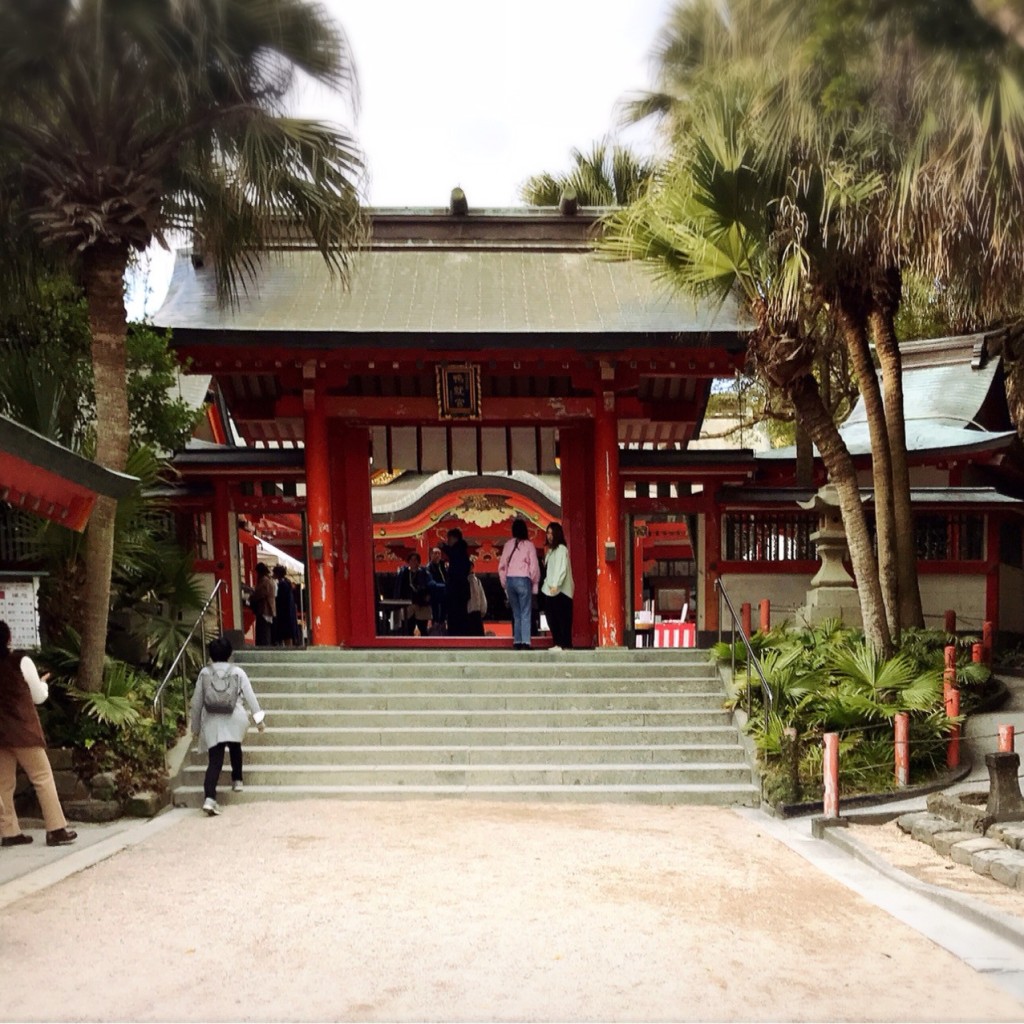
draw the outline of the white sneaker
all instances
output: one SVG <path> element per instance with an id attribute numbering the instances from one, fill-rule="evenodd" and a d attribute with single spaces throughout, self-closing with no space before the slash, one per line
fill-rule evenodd
<path id="1" fill-rule="evenodd" d="M 232 792 L 242 792 L 244 788 L 243 780 L 232 780 Z"/>
<path id="2" fill-rule="evenodd" d="M 557 645 L 552 645 L 548 650 L 555 652 L 562 652 L 563 648 Z"/>
<path id="3" fill-rule="evenodd" d="M 202 810 L 209 816 L 219 815 L 221 812 L 218 804 L 216 800 L 212 798 L 206 798 L 202 806 Z"/>

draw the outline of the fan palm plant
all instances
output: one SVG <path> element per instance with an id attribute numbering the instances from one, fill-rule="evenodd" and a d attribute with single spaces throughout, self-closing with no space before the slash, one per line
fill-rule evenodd
<path id="1" fill-rule="evenodd" d="M 656 171 L 656 164 L 637 155 L 630 149 L 601 140 L 593 144 L 589 154 L 573 147 L 571 154 L 574 167 L 565 173 L 544 172 L 530 177 L 520 188 L 520 198 L 527 203 L 544 206 L 557 206 L 565 192 L 572 192 L 581 206 L 624 206 L 638 199 L 649 185 Z"/>
<path id="2" fill-rule="evenodd" d="M 131 256 L 176 230 L 194 233 L 226 299 L 256 270 L 261 256 L 286 222 L 310 235 L 331 269 L 344 276 L 362 229 L 357 192 L 363 164 L 348 130 L 285 116 L 285 98 L 299 72 L 352 97 L 355 84 L 353 65 L 343 36 L 319 5 L 295 0 L 105 0 L 0 1 L 0 219 L 0 271 L 5 285 L 16 283 L 29 249 L 73 264 L 84 284 L 91 332 L 97 423 L 96 461 L 122 471 L 129 452 L 129 419 L 126 399 L 124 277 Z M 106 633 L 115 523 L 114 502 L 100 498 L 90 521 L 86 565 L 91 600 L 84 623 L 80 686 L 90 692 L 100 688 Z"/>

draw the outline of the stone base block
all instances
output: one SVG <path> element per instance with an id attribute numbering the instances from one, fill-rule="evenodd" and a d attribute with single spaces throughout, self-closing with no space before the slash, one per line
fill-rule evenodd
<path id="1" fill-rule="evenodd" d="M 1021 880 L 1024 876 L 1024 855 L 1020 851 L 1012 850 L 1002 857 L 993 857 L 989 863 L 989 873 L 993 880 L 1012 888 L 1018 887 Z"/>
<path id="2" fill-rule="evenodd" d="M 114 800 L 108 801 L 92 800 L 76 800 L 65 803 L 63 807 L 65 814 L 70 820 L 93 823 L 113 821 L 120 817 L 122 812 L 121 802 Z"/>
<path id="3" fill-rule="evenodd" d="M 124 811 L 126 816 L 150 818 L 156 815 L 162 807 L 166 806 L 169 801 L 168 794 L 161 794 L 151 791 L 143 791 L 130 796 L 125 804 Z"/>
<path id="4" fill-rule="evenodd" d="M 972 832 L 968 832 L 961 830 L 955 830 L 953 831 L 936 833 L 932 837 L 932 844 L 935 851 L 943 856 L 950 856 L 951 850 L 954 845 L 968 840 L 977 838 L 977 834 Z"/>
<path id="5" fill-rule="evenodd" d="M 1005 851 L 1005 847 L 1001 843 L 982 837 L 978 837 L 951 845 L 950 854 L 954 862 L 967 866 L 972 866 L 972 859 L 975 854 L 985 850 L 996 850 Z"/>
<path id="6" fill-rule="evenodd" d="M 956 829 L 956 823 L 946 818 L 931 814 L 925 814 L 913 823 L 910 833 L 914 839 L 924 842 L 934 847 L 934 841 L 933 837 L 937 834 L 946 833 Z"/>

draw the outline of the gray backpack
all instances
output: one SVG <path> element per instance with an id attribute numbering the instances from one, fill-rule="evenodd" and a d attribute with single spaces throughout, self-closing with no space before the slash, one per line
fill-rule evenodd
<path id="1" fill-rule="evenodd" d="M 231 714 L 237 705 L 241 692 L 241 677 L 236 668 L 229 665 L 205 666 L 200 673 L 204 708 L 208 713 Z"/>

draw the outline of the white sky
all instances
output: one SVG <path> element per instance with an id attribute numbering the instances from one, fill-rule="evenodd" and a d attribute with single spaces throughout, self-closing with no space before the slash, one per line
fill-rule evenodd
<path id="1" fill-rule="evenodd" d="M 446 206 L 453 186 L 464 188 L 470 207 L 518 205 L 518 186 L 534 172 L 569 170 L 571 147 L 588 151 L 592 142 L 610 133 L 644 154 L 654 148 L 648 128 L 619 129 L 616 105 L 626 96 L 652 86 L 649 54 L 671 7 L 671 0 L 387 0 L 324 0 L 325 5 L 347 34 L 359 77 L 360 103 L 354 129 L 368 164 L 367 202 L 377 206 Z M 131 290 L 129 316 L 142 314 L 144 288 L 149 290 L 144 311 L 153 312 L 162 301 L 171 262 L 160 253 Z M 345 102 L 307 85 L 296 97 L 296 114 L 351 124 Z"/>
<path id="2" fill-rule="evenodd" d="M 348 35 L 360 81 L 361 103 L 356 132 L 366 154 L 370 172 L 369 203 L 384 206 L 444 206 L 456 184 L 464 188 L 470 205 L 518 205 L 518 186 L 534 172 L 568 169 L 570 147 L 589 149 L 590 143 L 617 128 L 616 104 L 624 95 L 651 87 L 649 55 L 671 4 L 668 0 L 446 0 L 327 0 L 326 5 Z M 301 113 L 330 118 L 335 107 L 307 91 L 300 100 Z M 620 138 L 650 151 L 647 131 L 616 131 Z"/>

